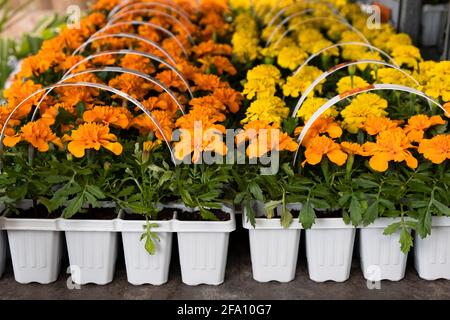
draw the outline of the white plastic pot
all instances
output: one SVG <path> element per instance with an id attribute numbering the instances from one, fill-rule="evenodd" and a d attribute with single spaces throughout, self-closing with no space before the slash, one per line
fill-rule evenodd
<path id="1" fill-rule="evenodd" d="M 286 229 L 281 226 L 279 218 L 268 219 L 266 218 L 256 218 L 255 228 L 251 225 L 247 218 L 247 213 L 244 206 L 243 223 L 243 227 L 249 230 L 250 252 L 251 256 L 253 277 L 257 282 L 267 282 L 271 281 L 286 282 L 292 281 L 295 278 L 301 231 L 301 225 L 296 218 L 289 228 Z M 264 210 L 260 203 L 255 202 L 253 206 L 256 216 L 263 216 L 265 214 L 257 211 Z M 287 206 L 288 209 L 301 210 L 301 204 L 292 204 Z"/>
<path id="2" fill-rule="evenodd" d="M 221 210 L 230 214 L 230 220 L 226 221 L 182 221 L 175 219 L 173 222 L 173 231 L 177 233 L 180 264 L 183 283 L 194 286 L 200 284 L 217 285 L 222 284 L 224 280 L 228 249 L 229 237 L 229 233 L 236 229 L 236 224 L 234 210 L 224 205 Z M 183 209 L 189 211 L 188 207 Z"/>
<path id="3" fill-rule="evenodd" d="M 60 272 L 62 253 L 62 234 L 59 230 L 59 224 L 60 218 L 54 219 L 32 219 L 14 218 L 13 213 L 6 213 L 4 219 L 4 227 L 7 231 L 15 280 L 20 283 L 25 284 L 36 282 L 42 284 L 47 284 L 56 281 Z M 25 200 L 20 202 L 17 206 L 21 209 L 29 209 L 33 205 L 32 201 Z"/>
<path id="4" fill-rule="evenodd" d="M 61 219 L 61 227 L 65 232 L 71 272 L 72 282 L 83 285 L 90 283 L 101 285 L 109 283 L 113 280 L 117 255 L 118 232 L 120 231 L 120 213 L 116 219 L 110 220 L 93 220 Z"/>
<path id="5" fill-rule="evenodd" d="M 309 275 L 311 280 L 318 282 L 332 281 L 341 282 L 345 281 L 349 278 L 350 272 L 355 234 L 356 228 L 350 225 L 346 225 L 341 218 L 318 218 L 311 229 L 306 230 L 306 251 Z"/>
<path id="6" fill-rule="evenodd" d="M 155 239 L 156 251 L 154 255 L 150 255 L 146 250 L 144 246 L 144 241 L 140 239 L 147 221 L 138 221 L 120 220 L 120 229 L 122 233 L 122 237 L 126 267 L 128 282 L 134 285 L 150 284 L 153 285 L 162 285 L 168 281 L 168 277 L 171 257 L 172 245 L 172 220 L 166 221 L 152 221 L 150 222 L 159 226 L 152 228 L 152 232 L 156 233 L 161 240 L 157 241 Z"/>
<path id="7" fill-rule="evenodd" d="M 390 235 L 383 235 L 384 229 L 391 224 L 400 221 L 400 219 L 386 218 L 379 218 L 372 224 L 366 227 L 360 227 L 360 252 L 361 266 L 365 279 L 372 281 L 379 281 L 383 280 L 398 281 L 404 278 L 407 260 L 407 255 L 402 252 L 399 244 L 400 236 L 400 231 Z"/>
<path id="8" fill-rule="evenodd" d="M 415 237 L 415 267 L 419 275 L 422 279 L 429 280 L 443 279 L 450 280 L 450 217 L 433 217 L 431 234 L 424 239 L 422 239 L 417 233 Z"/>
<path id="9" fill-rule="evenodd" d="M 432 5 L 428 4 L 423 6 L 422 13 L 422 29 L 421 44 L 428 47 L 435 46 L 439 45 L 443 38 L 444 32 L 447 16 L 448 4 L 442 4 Z"/>
<path id="10" fill-rule="evenodd" d="M 0 279 L 4 271 L 6 262 L 6 237 L 6 233 L 7 232 L 3 231 L 4 225 L 4 220 L 3 216 L 0 216 Z"/>

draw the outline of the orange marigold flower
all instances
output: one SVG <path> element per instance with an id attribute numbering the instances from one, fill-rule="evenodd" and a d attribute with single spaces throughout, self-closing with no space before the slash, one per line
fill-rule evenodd
<path id="1" fill-rule="evenodd" d="M 117 56 L 109 54 L 107 54 L 95 58 L 91 61 L 94 65 L 105 66 L 116 65 Z"/>
<path id="2" fill-rule="evenodd" d="M 195 112 L 204 113 L 209 115 L 212 122 L 221 122 L 225 120 L 224 112 L 226 111 L 226 107 L 220 100 L 215 97 L 210 95 L 211 96 L 206 96 L 192 99 L 189 104 L 193 107 L 191 111 Z"/>
<path id="3" fill-rule="evenodd" d="M 102 147 L 112 152 L 116 155 L 120 155 L 122 153 L 123 149 L 122 145 L 117 142 L 117 137 L 113 134 L 111 134 L 108 126 L 103 124 L 91 123 L 86 123 L 79 126 L 78 129 L 72 131 L 71 136 L 67 138 L 70 140 L 68 147 L 68 151 L 76 157 L 79 158 L 84 157 L 86 149 L 94 149 L 98 151 Z"/>
<path id="4" fill-rule="evenodd" d="M 271 128 L 267 129 L 260 129 L 258 132 L 257 139 L 251 137 L 249 145 L 246 151 L 247 156 L 251 158 L 256 157 L 260 157 L 266 154 L 271 151 L 275 150 L 279 152 L 284 151 L 288 151 L 293 152 L 297 150 L 298 144 L 286 133 L 277 128 Z"/>
<path id="5" fill-rule="evenodd" d="M 203 70 L 205 71 L 209 70 L 213 65 L 216 69 L 218 74 L 221 75 L 226 72 L 230 75 L 236 75 L 237 71 L 234 66 L 229 60 L 228 58 L 220 56 L 207 56 L 205 57 L 197 60 L 203 65 Z"/>
<path id="6" fill-rule="evenodd" d="M 15 80 L 9 89 L 4 90 L 3 95 L 8 102 L 7 110 L 2 111 L 7 111 L 6 114 L 9 115 L 17 105 L 23 101 L 26 97 L 42 88 L 41 84 L 36 84 L 30 80 L 23 82 L 19 80 Z M 36 105 L 42 96 L 42 94 L 38 94 L 23 104 L 13 115 L 13 119 L 22 119 L 27 116 L 30 112 L 33 105 Z"/>
<path id="7" fill-rule="evenodd" d="M 363 146 L 357 143 L 354 143 L 345 141 L 340 144 L 343 151 L 350 155 L 360 155 L 364 156 L 368 155 L 364 152 Z"/>
<path id="8" fill-rule="evenodd" d="M 313 165 L 319 164 L 322 160 L 323 156 L 327 156 L 330 161 L 340 166 L 341 166 L 346 162 L 348 155 L 342 151 L 341 146 L 328 137 L 324 136 L 316 136 L 310 140 L 307 146 L 304 154 L 305 156 L 305 160 L 302 164 L 303 167 L 307 163 Z"/>
<path id="9" fill-rule="evenodd" d="M 423 139 L 425 131 L 431 127 L 437 125 L 442 125 L 446 123 L 440 116 L 433 116 L 429 117 L 425 115 L 417 115 L 412 117 L 408 120 L 408 124 L 405 127 L 405 131 L 407 135 L 410 140 L 415 142 L 419 142 Z"/>
<path id="10" fill-rule="evenodd" d="M 149 117 L 144 113 L 139 115 L 132 120 L 131 126 L 138 129 L 141 134 L 147 134 L 150 132 L 154 132 L 157 138 L 161 140 L 164 139 L 163 135 L 157 127 Z M 154 110 L 156 111 L 152 111 L 152 115 L 159 124 L 164 134 L 169 141 L 171 140 L 172 132 L 175 126 L 175 125 L 172 119 L 166 112 L 158 110 Z"/>
<path id="11" fill-rule="evenodd" d="M 438 135 L 430 139 L 425 139 L 421 140 L 418 148 L 418 152 L 422 154 L 427 159 L 431 161 L 436 164 L 442 164 L 446 159 L 450 159 L 450 135 Z"/>
<path id="12" fill-rule="evenodd" d="M 445 116 L 448 118 L 450 118 L 450 102 L 448 102 L 443 105 L 443 106 L 445 110 Z"/>
<path id="13" fill-rule="evenodd" d="M 387 171 L 390 161 L 401 162 L 405 161 L 408 167 L 415 169 L 418 165 L 418 162 L 408 149 L 414 148 L 404 131 L 400 128 L 394 128 L 380 133 L 377 137 L 376 143 L 368 142 L 363 145 L 364 150 L 371 158 L 369 162 L 370 167 L 377 171 L 382 172 Z"/>
<path id="14" fill-rule="evenodd" d="M 210 91 L 212 92 L 218 88 L 225 88 L 229 87 L 228 83 L 222 82 L 218 76 L 210 74 L 209 75 L 203 74 L 195 74 L 193 79 L 196 85 L 193 90 L 200 91 L 198 90 L 206 91 Z"/>
<path id="15" fill-rule="evenodd" d="M 192 50 L 198 58 L 199 57 L 206 55 L 218 55 L 231 56 L 233 50 L 231 46 L 230 45 L 222 44 L 215 43 L 212 39 L 207 41 L 203 42 L 196 46 L 192 48 Z"/>
<path id="16" fill-rule="evenodd" d="M 153 85 L 148 81 L 144 79 L 134 75 L 126 74 L 122 74 L 114 78 L 109 81 L 109 86 L 120 90 L 136 99 L 140 100 L 147 94 L 149 90 L 153 88 Z"/>
<path id="17" fill-rule="evenodd" d="M 184 93 L 187 89 L 185 85 L 181 80 L 176 74 L 176 73 L 171 70 L 166 70 L 157 74 L 155 78 L 163 84 L 170 88 L 175 88 Z M 159 88 L 156 89 L 159 91 L 163 91 L 163 89 Z"/>
<path id="18" fill-rule="evenodd" d="M 228 109 L 231 113 L 236 113 L 239 111 L 241 104 L 243 100 L 243 97 L 241 93 L 231 88 L 219 88 L 215 90 L 214 89 L 213 95 L 216 99 L 222 102 Z"/>
<path id="19" fill-rule="evenodd" d="M 83 114 L 83 120 L 86 122 L 93 122 L 102 123 L 106 125 L 110 125 L 118 127 L 124 129 L 128 127 L 131 118 L 131 114 L 126 108 L 122 107 L 100 106 L 95 106 L 93 109 L 85 111 Z"/>
<path id="20" fill-rule="evenodd" d="M 335 121 L 333 117 L 319 117 L 313 124 L 310 128 L 302 142 L 303 145 L 307 145 L 311 139 L 322 134 L 328 134 L 329 137 L 334 139 L 342 136 L 343 131 L 339 123 Z M 298 127 L 295 131 L 295 135 L 299 135 L 303 128 L 304 127 Z"/>
<path id="21" fill-rule="evenodd" d="M 155 69 L 152 63 L 149 58 L 144 57 L 133 54 L 126 54 L 121 60 L 119 65 L 125 68 L 139 71 L 147 74 L 151 74 L 155 72 Z"/>
<path id="22" fill-rule="evenodd" d="M 49 149 L 49 144 L 50 142 L 62 149 L 63 147 L 61 139 L 56 136 L 52 131 L 50 127 L 46 122 L 41 119 L 25 124 L 21 129 L 20 134 L 13 136 L 5 136 L 4 141 L 3 140 L 5 146 L 12 147 L 21 141 L 25 141 L 29 143 L 36 148 L 41 152 L 47 152 Z"/>
<path id="23" fill-rule="evenodd" d="M 376 135 L 384 131 L 398 127 L 398 125 L 402 123 L 404 121 L 400 121 L 392 120 L 390 119 L 385 117 L 381 117 L 369 116 L 365 122 L 364 124 L 364 128 L 366 132 L 370 135 Z"/>

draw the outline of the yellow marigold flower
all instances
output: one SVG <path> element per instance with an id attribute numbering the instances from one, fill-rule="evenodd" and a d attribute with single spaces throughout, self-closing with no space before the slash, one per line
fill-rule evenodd
<path id="1" fill-rule="evenodd" d="M 377 136 L 376 143 L 368 142 L 363 145 L 365 151 L 371 158 L 369 162 L 370 167 L 376 171 L 383 172 L 387 170 L 390 161 L 401 162 L 406 161 L 407 166 L 413 169 L 417 168 L 418 162 L 408 149 L 414 148 L 404 131 L 400 128 L 396 128 L 382 132 Z"/>
<path id="2" fill-rule="evenodd" d="M 369 86 L 369 84 L 365 80 L 360 77 L 356 76 L 347 76 L 342 78 L 341 78 L 337 84 L 337 90 L 339 94 L 343 94 L 344 93 L 352 90 L 355 89 L 363 88 Z"/>
<path id="3" fill-rule="evenodd" d="M 296 46 L 297 45 L 294 40 L 288 37 L 285 37 L 279 41 L 274 40 L 268 47 L 259 49 L 262 56 L 270 58 L 274 58 L 277 57 L 280 52 L 280 48 L 292 46 Z"/>
<path id="4" fill-rule="evenodd" d="M 277 60 L 279 67 L 286 68 L 292 70 L 294 70 L 303 63 L 308 56 L 302 49 L 296 46 L 288 46 L 290 47 L 285 47 L 281 49 Z"/>
<path id="5" fill-rule="evenodd" d="M 426 94 L 433 98 L 437 99 L 441 98 L 444 102 L 450 101 L 450 86 L 448 85 L 450 82 L 450 75 L 440 75 L 438 76 L 432 76 L 432 78 L 424 85 L 423 90 Z"/>
<path id="6" fill-rule="evenodd" d="M 388 41 L 384 44 L 386 49 L 391 52 L 397 47 L 401 45 L 412 45 L 412 41 L 409 35 L 405 33 L 401 33 L 395 34 L 396 33 L 389 35 Z"/>
<path id="7" fill-rule="evenodd" d="M 422 59 L 420 52 L 420 51 L 417 47 L 410 45 L 399 45 L 394 48 L 392 52 L 392 56 L 397 64 L 400 66 L 402 65 L 406 65 L 409 67 L 414 68 L 414 69 L 418 67 L 418 64 Z"/>
<path id="8" fill-rule="evenodd" d="M 437 125 L 442 125 L 447 122 L 439 116 L 433 116 L 429 117 L 426 115 L 417 115 L 412 117 L 408 120 L 408 124 L 404 127 L 405 132 L 410 140 L 415 142 L 419 142 L 423 139 L 425 131 L 431 127 Z"/>
<path id="9" fill-rule="evenodd" d="M 121 107 L 99 106 L 95 106 L 93 109 L 85 111 L 83 114 L 83 120 L 86 122 L 94 122 L 103 123 L 106 125 L 110 125 L 118 127 L 124 129 L 128 127 L 131 117 L 131 113 L 125 108 Z"/>
<path id="10" fill-rule="evenodd" d="M 121 155 L 123 148 L 121 144 L 117 142 L 117 138 L 115 135 L 110 133 L 108 126 L 102 124 L 92 123 L 86 123 L 79 126 L 78 129 L 72 131 L 72 132 L 68 146 L 68 151 L 77 158 L 84 157 L 86 149 L 94 149 L 98 151 L 102 147 L 112 152 L 116 155 Z"/>
<path id="11" fill-rule="evenodd" d="M 445 160 L 450 159 L 450 135 L 438 135 L 430 139 L 422 139 L 418 148 L 418 152 L 422 154 L 427 159 L 431 161 L 436 164 L 442 164 Z"/>
<path id="12" fill-rule="evenodd" d="M 311 54 L 315 53 L 314 48 L 314 43 L 324 38 L 321 32 L 318 30 L 314 28 L 307 28 L 302 30 L 301 30 L 298 35 L 298 40 L 301 48 Z"/>
<path id="13" fill-rule="evenodd" d="M 302 118 L 305 122 L 309 120 L 314 113 L 324 104 L 328 101 L 328 100 L 324 98 L 310 97 L 305 100 L 303 104 L 298 111 L 297 116 L 297 117 Z M 322 117 L 326 118 L 329 117 L 335 117 L 339 114 L 338 113 L 335 109 L 336 108 L 329 108 L 323 115 L 322 113 Z"/>
<path id="14" fill-rule="evenodd" d="M 354 61 L 359 60 L 367 53 L 367 48 L 361 46 L 353 45 L 348 45 L 342 48 L 342 57 L 346 60 Z"/>
<path id="15" fill-rule="evenodd" d="M 21 141 L 25 141 L 29 143 L 36 148 L 41 152 L 47 152 L 49 149 L 49 144 L 50 142 L 62 149 L 63 147 L 62 143 L 60 138 L 55 135 L 52 131 L 50 127 L 46 122 L 39 118 L 39 120 L 25 124 L 21 129 L 20 134 L 13 136 L 5 136 L 3 141 L 4 145 L 8 147 L 12 147 Z"/>
<path id="16" fill-rule="evenodd" d="M 334 44 L 330 41 L 325 39 L 321 39 L 319 40 L 314 42 L 311 47 L 312 53 L 316 53 L 323 49 L 327 48 L 333 45 Z M 339 56 L 339 49 L 336 47 L 334 48 L 329 49 L 323 53 L 323 55 L 332 56 Z"/>
<path id="17" fill-rule="evenodd" d="M 364 130 L 370 135 L 376 135 L 380 133 L 381 132 L 392 129 L 398 127 L 398 125 L 402 123 L 402 121 L 398 121 L 389 119 L 390 118 L 382 117 L 368 116 L 364 124 Z"/>
<path id="18" fill-rule="evenodd" d="M 383 61 L 383 60 L 379 52 L 373 51 L 367 51 L 358 58 L 358 60 L 370 60 Z M 364 71 L 367 67 L 368 66 L 373 66 L 373 64 L 358 64 L 357 67 L 362 71 Z"/>
<path id="19" fill-rule="evenodd" d="M 330 161 L 340 166 L 341 166 L 346 162 L 348 155 L 343 152 L 339 144 L 335 142 L 331 139 L 325 136 L 319 136 L 312 138 L 307 146 L 304 154 L 305 156 L 305 160 L 302 164 L 303 167 L 307 163 L 313 165 L 319 164 L 322 160 L 323 156 L 327 156 Z"/>
<path id="20" fill-rule="evenodd" d="M 248 99 L 252 99 L 255 97 L 259 98 L 263 98 L 270 97 L 274 95 L 276 91 L 276 85 L 281 82 L 281 73 L 275 66 L 271 65 L 259 65 L 248 71 L 247 76 L 247 82 L 244 86 L 243 94 L 247 96 Z"/>
<path id="21" fill-rule="evenodd" d="M 376 80 L 376 83 L 395 84 L 403 85 L 408 86 L 415 86 L 415 83 L 413 81 L 397 70 L 392 68 L 380 68 L 376 70 L 372 70 L 371 73 L 372 77 Z"/>
<path id="22" fill-rule="evenodd" d="M 289 108 L 285 106 L 284 101 L 277 97 L 273 96 L 268 98 L 258 99 L 252 103 L 249 107 L 246 112 L 246 118 L 241 121 L 242 125 L 243 124 L 256 120 L 266 121 L 270 123 L 274 123 L 279 124 L 288 116 L 289 112 Z"/>
<path id="23" fill-rule="evenodd" d="M 345 109 L 341 111 L 341 114 L 344 119 L 342 125 L 348 132 L 352 133 L 356 133 L 361 128 L 363 128 L 364 124 L 368 118 L 372 116 L 377 117 L 382 117 L 387 115 L 386 109 L 388 105 L 387 101 L 376 94 L 370 93 L 364 93 L 357 96 Z"/>
<path id="24" fill-rule="evenodd" d="M 300 92 L 301 93 L 305 92 L 307 88 L 311 85 L 313 81 L 323 73 L 321 70 L 316 67 L 312 66 L 305 66 L 299 73 L 293 76 L 288 77 L 286 83 L 282 86 L 284 96 L 290 96 L 295 98 L 300 96 Z M 325 81 L 324 79 L 316 86 L 313 92 L 311 92 L 310 96 L 313 96 L 314 92 L 322 93 L 322 85 Z"/>

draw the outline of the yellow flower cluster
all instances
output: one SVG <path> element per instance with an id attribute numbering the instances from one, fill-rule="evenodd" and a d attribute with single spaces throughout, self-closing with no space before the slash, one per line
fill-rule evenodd
<path id="1" fill-rule="evenodd" d="M 299 73 L 293 76 L 288 76 L 286 83 L 282 86 L 284 96 L 290 96 L 296 98 L 308 88 L 314 80 L 322 74 L 322 71 L 316 67 L 312 66 L 305 66 Z M 321 81 L 321 83 L 315 87 L 315 91 L 320 93 L 322 90 L 322 85 L 325 81 Z"/>
<path id="2" fill-rule="evenodd" d="M 275 66 L 271 65 L 259 65 L 248 71 L 247 76 L 247 81 L 244 87 L 243 94 L 249 99 L 258 98 L 266 98 L 275 95 L 277 87 L 281 82 L 281 73 Z"/>
<path id="3" fill-rule="evenodd" d="M 231 41 L 233 48 L 233 52 L 237 59 L 242 62 L 251 61 L 255 60 L 258 56 L 259 46 L 258 48 L 259 40 L 259 36 L 257 24 L 254 18 L 249 14 L 244 12 L 237 16 L 234 24 L 235 28 L 235 33 L 234 33 Z"/>
<path id="4" fill-rule="evenodd" d="M 284 101 L 279 98 L 275 96 L 260 98 L 253 102 L 251 104 L 246 112 L 246 118 L 241 121 L 242 124 L 248 123 L 252 121 L 259 120 L 264 121 L 271 124 L 281 124 L 282 120 L 288 116 L 289 112 L 289 108 L 286 107 Z"/>

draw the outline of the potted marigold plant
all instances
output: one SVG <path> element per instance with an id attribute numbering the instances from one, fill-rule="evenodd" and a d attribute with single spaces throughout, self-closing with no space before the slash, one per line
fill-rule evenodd
<path id="1" fill-rule="evenodd" d="M 169 188 L 170 182 L 173 177 L 173 169 L 167 162 L 160 140 L 153 141 L 149 140 L 135 145 L 134 155 L 124 162 L 125 176 L 119 177 L 116 184 L 120 192 L 115 195 L 116 202 L 123 208 L 124 213 L 120 223 L 128 281 L 135 285 L 147 284 L 158 285 L 167 283 L 172 249 L 172 223 L 176 209 L 170 207 L 167 203 L 170 198 L 171 192 Z"/>

